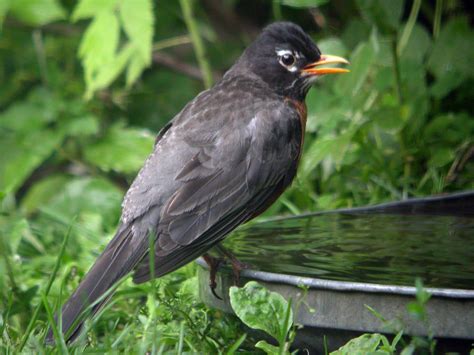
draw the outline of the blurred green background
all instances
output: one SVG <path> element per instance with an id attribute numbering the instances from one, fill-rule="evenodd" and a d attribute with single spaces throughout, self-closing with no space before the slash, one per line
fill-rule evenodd
<path id="1" fill-rule="evenodd" d="M 1 339 L 14 348 L 20 343 L 32 310 L 39 304 L 39 286 L 46 282 L 54 267 L 61 243 L 68 229 L 71 235 L 61 260 L 63 266 L 57 276 L 68 294 L 113 233 L 119 217 L 123 194 L 152 148 L 155 134 L 190 100 L 227 70 L 264 25 L 276 20 L 289 20 L 300 24 L 314 39 L 324 53 L 344 56 L 351 61 L 351 74 L 323 78 L 310 92 L 306 100 L 309 113 L 304 152 L 297 179 L 292 186 L 263 217 L 361 205 L 474 188 L 474 6 L 470 0 L 396 1 L 372 0 L 261 0 L 257 1 L 229 0 L 170 1 L 130 0 L 0 0 L 0 230 L 1 236 L 0 287 L 2 298 Z M 186 286 L 182 281 L 194 277 L 192 266 L 174 277 L 176 290 Z M 51 291 L 56 297 L 61 289 L 55 282 Z M 40 342 L 32 337 L 27 339 L 30 345 Z M 126 322 L 130 314 L 119 309 Z M 40 323 L 35 333 L 45 332 Z M 38 320 L 47 318 L 42 310 Z M 127 290 L 141 290 L 130 285 Z"/>

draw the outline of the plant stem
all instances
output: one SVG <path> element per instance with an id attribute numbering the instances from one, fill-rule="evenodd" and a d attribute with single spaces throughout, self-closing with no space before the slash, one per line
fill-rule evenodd
<path id="1" fill-rule="evenodd" d="M 282 19 L 282 14 L 280 4 L 280 0 L 273 0 L 272 3 L 272 10 L 274 18 L 274 19 L 278 21 Z"/>
<path id="2" fill-rule="evenodd" d="M 400 56 L 405 48 L 407 44 L 412 32 L 417 19 L 418 15 L 421 5 L 422 0 L 414 0 L 411 9 L 410 14 L 405 27 L 400 38 L 397 49 L 397 55 Z"/>
<path id="3" fill-rule="evenodd" d="M 213 82 L 212 74 L 210 66 L 205 54 L 205 50 L 204 45 L 202 39 L 199 34 L 196 21 L 193 15 L 192 11 L 191 0 L 180 0 L 180 3 L 186 25 L 191 38 L 198 62 L 199 66 L 204 78 L 204 83 L 206 88 L 210 88 L 212 86 Z"/>
<path id="4" fill-rule="evenodd" d="M 401 77 L 399 65 L 399 58 L 397 52 L 396 35 L 395 35 L 392 41 L 392 53 L 393 65 L 392 67 L 394 72 L 395 80 L 396 92 L 398 99 L 399 105 L 402 105 L 403 103 L 402 91 L 401 86 Z"/>
<path id="5" fill-rule="evenodd" d="M 181 35 L 183 36 L 178 36 L 162 40 L 159 41 L 153 44 L 153 51 L 159 51 L 163 49 L 180 45 L 187 44 L 191 43 L 191 40 L 188 35 Z"/>
<path id="6" fill-rule="evenodd" d="M 35 48 L 41 77 L 44 85 L 48 86 L 48 81 L 49 83 L 47 71 L 46 57 L 43 42 L 42 34 L 41 30 L 37 29 L 35 30 L 34 30 L 32 35 L 33 39 L 33 43 Z"/>
<path id="7" fill-rule="evenodd" d="M 443 0 L 437 0 L 436 3 L 435 13 L 433 27 L 433 36 L 436 40 L 439 35 L 441 23 L 441 19 L 443 7 Z"/>

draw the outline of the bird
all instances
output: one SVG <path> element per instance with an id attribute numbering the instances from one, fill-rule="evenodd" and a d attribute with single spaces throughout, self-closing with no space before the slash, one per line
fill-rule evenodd
<path id="1" fill-rule="evenodd" d="M 303 147 L 307 113 L 305 98 L 312 84 L 322 75 L 349 72 L 345 68 L 321 66 L 325 64 L 350 64 L 347 60 L 338 56 L 323 54 L 311 38 L 299 25 L 289 22 L 276 22 L 265 27 L 259 35 L 243 52 L 235 63 L 213 87 L 202 92 L 192 100 L 158 133 L 153 150 L 123 198 L 121 217 L 115 235 L 95 262 L 61 310 L 61 329 L 67 342 L 72 342 L 81 332 L 85 312 L 92 316 L 100 310 L 112 295 L 105 293 L 121 279 L 133 272 L 133 282 L 140 283 L 170 273 L 200 256 L 215 246 L 237 227 L 264 212 L 283 192 L 291 183 L 296 174 Z M 46 341 L 54 344 L 54 337 L 50 328 Z M 154 271 L 149 267 L 153 259 Z"/>

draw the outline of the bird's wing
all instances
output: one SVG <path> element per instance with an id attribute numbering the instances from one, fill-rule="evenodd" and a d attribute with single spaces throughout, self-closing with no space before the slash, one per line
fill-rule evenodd
<path id="1" fill-rule="evenodd" d="M 181 184 L 163 205 L 157 230 L 157 236 L 155 248 L 155 276 L 163 275 L 185 264 L 206 251 L 239 225 L 260 213 L 283 192 L 284 188 L 290 183 L 296 171 L 302 132 L 297 113 L 284 104 L 280 103 L 261 108 L 255 116 L 243 125 L 237 125 L 232 129 L 222 129 L 223 135 L 207 144 L 190 137 L 185 140 L 195 148 L 199 146 L 198 150 L 183 166 L 174 177 Z M 145 258 L 138 267 L 134 277 L 135 282 L 145 282 L 149 277 L 149 259 Z"/>

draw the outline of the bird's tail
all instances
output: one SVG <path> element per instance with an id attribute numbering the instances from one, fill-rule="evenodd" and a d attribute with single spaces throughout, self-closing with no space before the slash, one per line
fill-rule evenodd
<path id="1" fill-rule="evenodd" d="M 63 307 L 61 312 L 62 332 L 66 341 L 73 341 L 80 333 L 85 317 L 94 315 L 103 307 L 112 294 L 102 297 L 113 285 L 132 270 L 143 257 L 146 251 L 148 245 L 146 235 L 139 238 L 132 232 L 131 226 L 127 226 L 121 225 L 113 239 L 96 261 L 76 290 Z M 51 327 L 46 338 L 46 342 L 51 344 L 54 343 L 54 336 Z M 56 314 L 55 321 L 59 330 L 58 317 Z"/>

